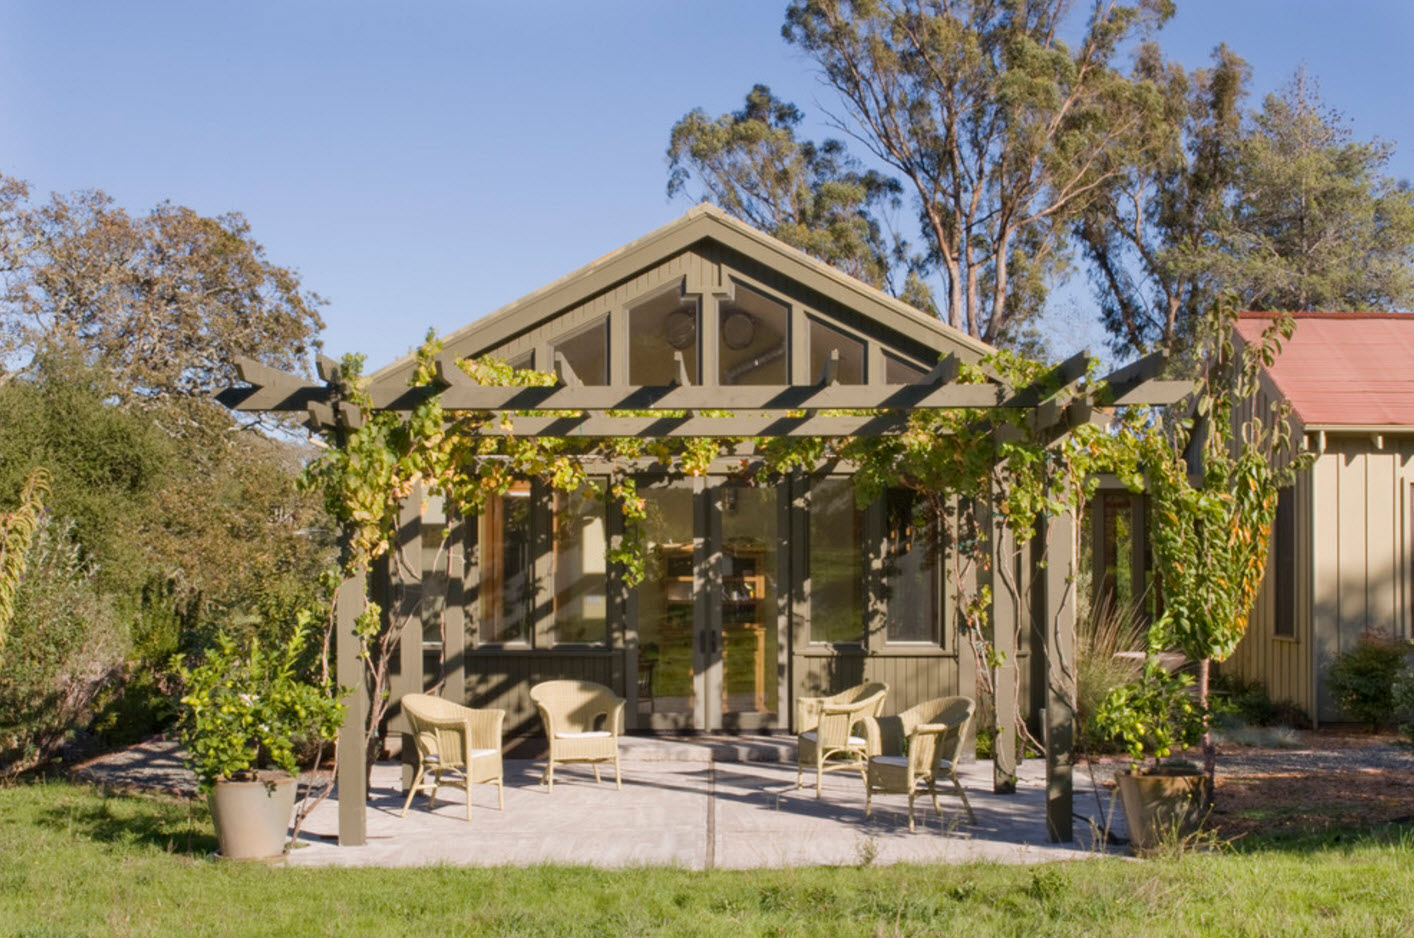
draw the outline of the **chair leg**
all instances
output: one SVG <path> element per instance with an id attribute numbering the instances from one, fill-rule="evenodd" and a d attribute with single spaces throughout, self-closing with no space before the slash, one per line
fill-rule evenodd
<path id="1" fill-rule="evenodd" d="M 413 781 L 408 790 L 408 792 L 402 812 L 400 816 L 405 818 L 414 796 L 419 789 L 424 773 L 423 766 L 419 762 Z"/>
<path id="2" fill-rule="evenodd" d="M 503 778 L 497 778 L 495 782 L 498 788 L 498 804 L 499 810 L 504 811 L 504 791 Z"/>
<path id="3" fill-rule="evenodd" d="M 470 770 L 470 766 L 468 763 L 468 774 L 465 778 L 466 812 L 466 818 L 469 822 L 472 818 L 472 795 L 473 785 L 471 781 Z"/>
<path id="4" fill-rule="evenodd" d="M 547 793 L 553 791 L 554 771 L 554 761 L 552 757 L 547 763 L 546 772 L 544 780 L 547 782 Z"/>
<path id="5" fill-rule="evenodd" d="M 822 796 L 822 783 L 824 771 L 824 760 L 821 756 L 823 749 L 817 754 L 816 767 L 816 796 L 819 800 Z"/>
<path id="6" fill-rule="evenodd" d="M 593 762 L 592 766 L 596 783 L 597 784 L 601 783 L 600 768 L 598 762 Z"/>
<path id="7" fill-rule="evenodd" d="M 977 823 L 976 817 L 969 800 L 955 773 L 953 773 L 951 777 L 955 788 L 962 801 L 968 816 L 970 823 L 975 824 Z"/>
<path id="8" fill-rule="evenodd" d="M 797 775 L 797 780 L 795 789 L 799 790 L 803 785 L 803 765 L 798 762 Z"/>
<path id="9" fill-rule="evenodd" d="M 429 812 L 434 809 L 436 792 L 441 785 L 441 777 L 442 771 L 436 768 L 433 772 L 433 783 L 431 792 L 429 794 Z"/>
<path id="10" fill-rule="evenodd" d="M 910 833 L 915 832 L 914 805 L 916 794 L 916 789 L 911 789 L 908 798 L 908 807 L 909 827 Z"/>

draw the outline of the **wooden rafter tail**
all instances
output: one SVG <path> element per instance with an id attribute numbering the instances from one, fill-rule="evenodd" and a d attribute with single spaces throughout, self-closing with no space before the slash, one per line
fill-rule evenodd
<path id="1" fill-rule="evenodd" d="M 1196 383 L 1190 380 L 1159 380 L 1170 359 L 1167 352 L 1156 351 L 1112 372 L 1099 382 L 1093 398 L 1096 404 L 1102 406 L 1152 405 L 1163 406 L 1177 404 L 1194 391 Z"/>
<path id="2" fill-rule="evenodd" d="M 443 389 L 458 388 L 470 388 L 481 387 L 472 380 L 461 367 L 456 356 L 452 353 L 444 351 L 434 359 L 434 367 L 437 380 Z"/>
<path id="3" fill-rule="evenodd" d="M 340 363 L 322 354 L 316 357 L 316 371 L 321 380 L 327 384 L 334 384 L 342 380 L 342 369 Z"/>
<path id="4" fill-rule="evenodd" d="M 331 404 L 320 401 L 311 401 L 307 406 L 307 417 L 303 424 L 313 432 L 322 433 L 335 429 L 337 425 L 334 408 Z"/>
<path id="5" fill-rule="evenodd" d="M 962 362 L 955 353 L 949 353 L 940 359 L 918 383 L 937 386 L 949 384 L 955 380 L 960 372 Z"/>
<path id="6" fill-rule="evenodd" d="M 233 362 L 240 380 L 252 387 L 248 388 L 233 387 L 225 389 L 217 395 L 217 399 L 227 406 L 243 412 L 303 412 L 310 401 L 326 401 L 330 399 L 330 391 L 326 386 L 309 383 L 304 379 L 268 366 L 248 357 L 238 357 Z"/>
<path id="7" fill-rule="evenodd" d="M 1039 379 L 1024 387 L 1018 389 L 1005 401 L 1003 406 L 1016 407 L 1034 407 L 1046 401 L 1056 399 L 1082 379 L 1088 371 L 1090 357 L 1088 350 L 1082 350 L 1054 367 Z"/>

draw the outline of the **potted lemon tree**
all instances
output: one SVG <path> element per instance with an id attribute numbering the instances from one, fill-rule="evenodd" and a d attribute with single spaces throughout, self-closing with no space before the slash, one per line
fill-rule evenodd
<path id="1" fill-rule="evenodd" d="M 271 858 L 283 854 L 295 799 L 297 765 L 296 748 L 301 742 L 332 740 L 342 720 L 343 706 L 331 684 L 312 682 L 300 677 L 299 666 L 308 633 L 301 625 L 283 645 L 268 649 L 254 638 L 245 648 L 223 633 L 199 664 L 192 668 L 178 667 L 187 690 L 181 700 L 181 737 L 188 761 L 209 801 L 222 856 L 233 859 Z"/>
<path id="2" fill-rule="evenodd" d="M 1112 738 L 1121 742 L 1131 757 L 1130 769 L 1115 776 L 1133 851 L 1142 855 L 1171 842 L 1179 842 L 1197 832 L 1211 800 L 1211 779 L 1197 764 L 1174 760 L 1172 755 L 1201 742 L 1207 726 L 1206 714 L 1195 695 L 1192 675 L 1168 670 L 1155 652 L 1148 655 L 1142 674 L 1135 680 L 1110 689 L 1092 717 L 1092 732 L 1098 737 Z"/>

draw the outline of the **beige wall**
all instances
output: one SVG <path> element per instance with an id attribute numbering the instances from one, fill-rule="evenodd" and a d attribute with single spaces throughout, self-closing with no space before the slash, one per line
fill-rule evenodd
<path id="1" fill-rule="evenodd" d="M 1294 640 L 1274 636 L 1275 585 L 1269 571 L 1246 637 L 1227 669 L 1262 681 L 1273 698 L 1291 700 L 1326 722 L 1341 719 L 1325 688 L 1323 675 L 1336 655 L 1351 648 L 1365 630 L 1379 630 L 1396 637 L 1414 638 L 1414 503 L 1414 438 L 1387 436 L 1380 440 L 1365 432 L 1353 434 L 1325 434 L 1325 449 L 1297 483 L 1297 626 Z M 1311 445 L 1319 446 L 1319 436 L 1311 434 Z"/>

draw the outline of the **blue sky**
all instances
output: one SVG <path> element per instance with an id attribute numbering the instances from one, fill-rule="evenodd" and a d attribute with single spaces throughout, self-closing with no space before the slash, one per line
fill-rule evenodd
<path id="1" fill-rule="evenodd" d="M 819 122 L 832 103 L 807 61 L 778 37 L 785 3 L 766 0 L 465 3 L 379 2 L 116 3 L 0 0 L 0 173 L 29 180 L 38 192 L 101 187 L 134 212 L 168 199 L 206 213 L 243 211 L 272 260 L 299 269 L 307 286 L 327 297 L 325 345 L 329 353 L 364 352 L 375 367 L 415 346 L 428 327 L 448 332 L 668 221 L 690 205 L 665 198 L 667 134 L 673 122 L 697 105 L 714 114 L 737 108 L 753 82 L 764 81 Z M 1319 81 L 1325 102 L 1345 113 L 1358 137 L 1380 136 L 1399 145 L 1390 172 L 1414 179 L 1414 55 L 1414 5 L 1406 2 L 1278 2 L 1272 0 L 1178 0 L 1179 14 L 1159 36 L 1168 53 L 1191 67 L 1205 63 L 1215 44 L 1225 40 L 1252 63 L 1257 95 L 1278 87 L 1302 62 Z M 1097 344 L 1082 283 L 1055 295 L 1047 319 L 1058 355 Z"/>

